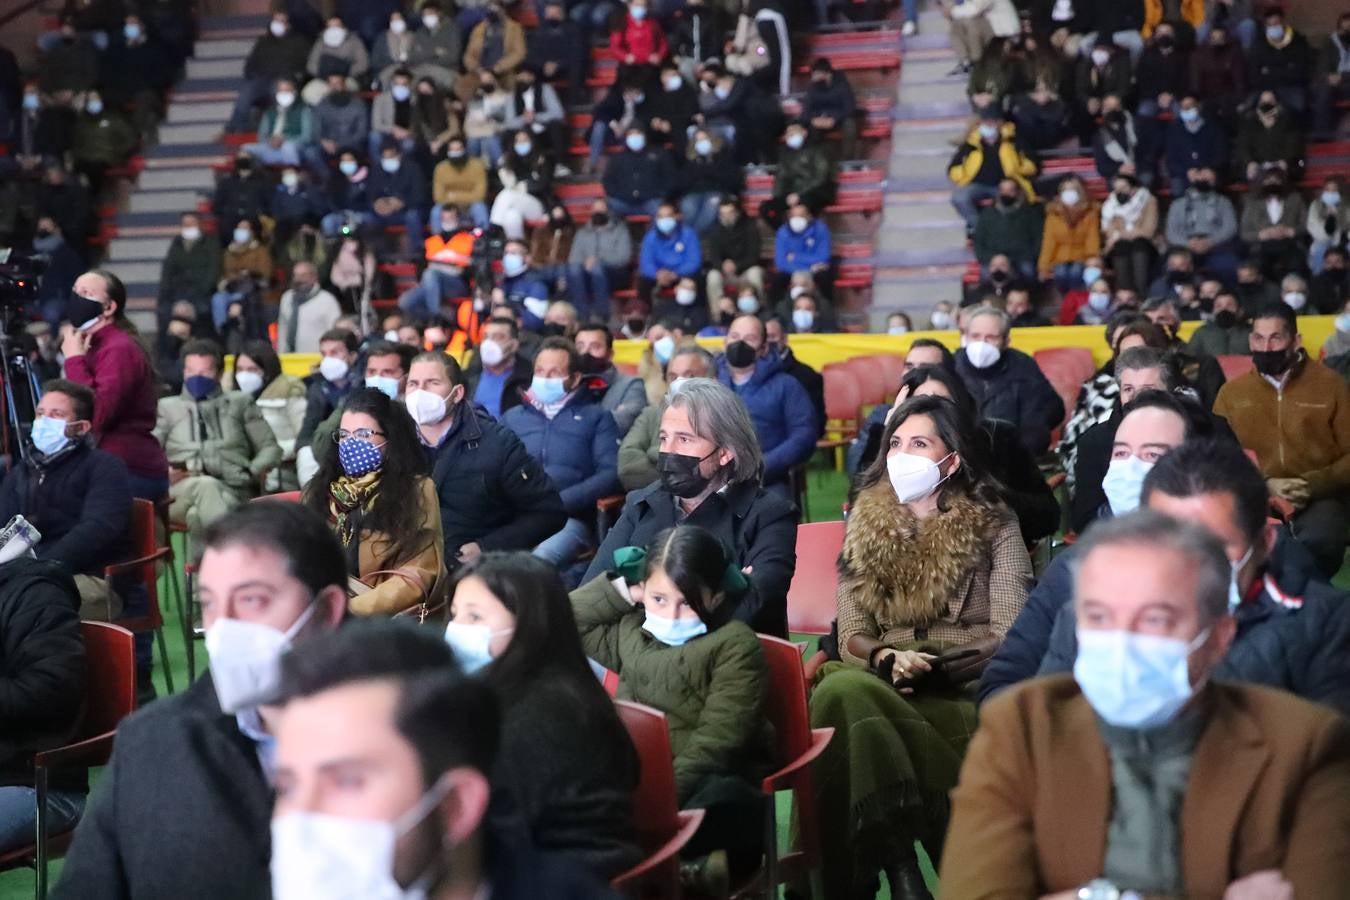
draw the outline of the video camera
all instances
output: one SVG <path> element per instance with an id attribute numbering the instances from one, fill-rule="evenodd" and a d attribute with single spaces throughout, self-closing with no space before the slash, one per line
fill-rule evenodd
<path id="1" fill-rule="evenodd" d="M 494 281 L 493 267 L 503 259 L 507 240 L 504 230 L 499 225 L 490 225 L 486 228 L 476 228 L 473 232 L 475 238 L 470 259 L 469 269 L 475 288 L 489 290 Z"/>
<path id="2" fill-rule="evenodd" d="M 12 248 L 0 248 L 0 306 L 6 310 L 18 308 L 37 300 L 40 275 L 47 267 L 44 259 L 23 253 Z"/>

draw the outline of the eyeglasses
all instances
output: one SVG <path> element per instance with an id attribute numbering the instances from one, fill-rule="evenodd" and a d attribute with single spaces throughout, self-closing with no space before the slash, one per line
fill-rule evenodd
<path id="1" fill-rule="evenodd" d="M 364 441 L 368 441 L 377 436 L 382 437 L 386 436 L 384 432 L 366 428 L 360 428 L 350 432 L 343 430 L 339 430 L 333 433 L 333 438 L 336 443 L 340 444 L 350 439 L 355 439 Z"/>

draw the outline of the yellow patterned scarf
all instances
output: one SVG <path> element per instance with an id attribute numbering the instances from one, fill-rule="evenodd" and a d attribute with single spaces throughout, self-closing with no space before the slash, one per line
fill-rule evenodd
<path id="1" fill-rule="evenodd" d="M 366 511 L 372 506 L 378 494 L 381 471 L 377 470 L 355 477 L 342 475 L 335 479 L 330 486 L 330 496 L 329 509 L 334 520 L 336 533 L 344 547 L 349 547 L 356 538 L 355 525 L 352 514 L 358 511 Z"/>

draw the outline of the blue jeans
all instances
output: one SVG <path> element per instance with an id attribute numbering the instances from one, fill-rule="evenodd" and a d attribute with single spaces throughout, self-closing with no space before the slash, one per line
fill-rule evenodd
<path id="1" fill-rule="evenodd" d="M 1244 51 L 1250 50 L 1256 36 L 1257 30 L 1256 22 L 1252 19 L 1248 18 L 1240 21 L 1235 25 L 1229 25 L 1229 33 L 1236 36 Z M 1197 45 L 1203 44 L 1207 39 L 1212 27 L 1210 23 L 1206 22 L 1195 28 Z"/>
<path id="2" fill-rule="evenodd" d="M 644 201 L 633 201 L 612 197 L 607 197 L 608 204 L 613 215 L 621 217 L 643 215 L 651 217 L 655 216 L 661 204 L 661 200 L 657 198 Z"/>
<path id="3" fill-rule="evenodd" d="M 260 142 L 245 145 L 242 149 L 265 166 L 298 166 L 302 163 L 299 145 L 288 140 L 278 148 L 273 148 L 270 144 Z"/>
<path id="4" fill-rule="evenodd" d="M 607 319 L 610 312 L 612 285 L 621 283 L 625 280 L 627 273 L 623 268 L 609 268 L 598 264 L 593 271 L 587 271 L 582 265 L 568 265 L 567 270 L 568 294 L 572 302 L 577 308 L 580 319 L 584 321 L 588 318 Z"/>
<path id="5" fill-rule="evenodd" d="M 424 271 L 418 286 L 407 291 L 399 299 L 399 308 L 410 314 L 423 313 L 428 316 L 439 315 L 444 300 L 448 297 L 461 297 L 469 295 L 468 287 L 464 280 L 448 273 L 429 268 Z"/>
<path id="6" fill-rule="evenodd" d="M 33 843 L 36 838 L 36 788 L 24 786 L 0 786 L 0 854 Z M 47 835 L 69 830 L 80 820 L 88 796 L 82 792 L 47 790 Z"/>
<path id="7" fill-rule="evenodd" d="M 402 209 L 389 215 L 381 215 L 373 212 L 366 214 L 372 224 L 378 228 L 394 225 L 402 225 L 405 229 L 405 241 L 406 251 L 411 259 L 420 259 L 423 254 L 424 224 L 426 216 L 424 209 L 406 206 Z"/>
<path id="8" fill-rule="evenodd" d="M 461 210 L 462 213 L 468 216 L 474 227 L 485 228 L 488 224 L 488 208 L 484 202 L 476 202 L 469 205 L 468 209 Z M 435 233 L 439 230 L 441 213 L 443 209 L 443 204 L 436 204 L 432 208 L 428 217 L 428 228 L 430 232 Z"/>
<path id="9" fill-rule="evenodd" d="M 1083 282 L 1083 264 L 1078 262 L 1056 264 L 1053 269 L 1054 281 L 1061 292 L 1066 292 L 1080 288 Z"/>
<path id="10" fill-rule="evenodd" d="M 611 146 L 619 144 L 619 138 L 615 135 L 607 122 L 593 121 L 589 137 L 589 162 L 592 167 L 597 166 L 606 146 Z"/>
<path id="11" fill-rule="evenodd" d="M 533 555 L 547 561 L 560 568 L 570 563 L 585 550 L 594 548 L 596 544 L 592 528 L 588 523 L 576 518 L 569 518 L 560 531 L 546 539 L 534 548 Z"/>
<path id="12" fill-rule="evenodd" d="M 38 37 L 37 46 L 42 53 L 48 53 L 62 40 L 63 36 L 59 30 L 44 33 Z M 109 45 L 109 38 L 107 32 L 101 31 L 85 31 L 76 33 L 90 40 L 100 52 L 106 51 Z"/>
<path id="13" fill-rule="evenodd" d="M 917 23 L 918 15 L 918 0 L 903 0 L 902 4 L 903 12 L 903 20 Z"/>
<path id="14" fill-rule="evenodd" d="M 478 157 L 485 157 L 489 168 L 496 168 L 503 151 L 500 137 L 495 135 L 481 138 L 468 138 L 467 143 L 467 151 L 470 155 Z"/>
<path id="15" fill-rule="evenodd" d="M 235 104 L 226 128 L 227 132 L 236 133 L 246 132 L 252 128 L 252 117 L 255 106 L 262 104 L 272 96 L 274 89 L 274 80 L 265 78 L 252 78 L 241 81 Z"/>
<path id="16" fill-rule="evenodd" d="M 572 6 L 568 13 L 571 20 L 575 23 L 584 31 L 607 31 L 610 17 L 620 4 L 612 0 L 584 0 Z"/>
<path id="17" fill-rule="evenodd" d="M 718 206 L 722 194 L 715 192 L 687 193 L 681 201 L 681 211 L 684 223 L 688 225 L 701 235 L 717 221 Z"/>
<path id="18" fill-rule="evenodd" d="M 985 199 L 994 200 L 997 196 L 998 190 L 996 186 L 973 183 L 953 190 L 951 200 L 953 206 L 965 221 L 968 229 L 973 231 L 978 220 L 980 210 L 978 204 L 980 200 Z"/>

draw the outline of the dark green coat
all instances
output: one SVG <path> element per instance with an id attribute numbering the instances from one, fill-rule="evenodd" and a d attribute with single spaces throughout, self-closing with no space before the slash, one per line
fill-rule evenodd
<path id="1" fill-rule="evenodd" d="M 570 595 L 586 655 L 620 676 L 617 698 L 645 704 L 665 712 L 670 735 L 678 799 L 683 806 L 707 779 L 729 776 L 756 782 L 772 769 L 772 731 L 764 712 L 769 683 L 768 669 L 756 635 L 744 622 L 732 621 L 679 647 L 665 645 L 643 630 L 644 611 L 623 598 L 606 577 L 600 576 L 581 586 Z"/>
<path id="2" fill-rule="evenodd" d="M 779 161 L 774 184 L 774 197 L 784 198 L 793 193 L 802 194 L 824 190 L 833 195 L 834 168 L 824 149 L 817 144 L 809 144 L 798 150 L 783 148 Z"/>
<path id="3" fill-rule="evenodd" d="M 994 255 L 1007 254 L 1015 265 L 1037 264 L 1044 225 L 1043 211 L 1040 206 L 1023 201 L 1011 209 L 1002 208 L 996 203 L 980 211 L 974 234 L 974 250 L 977 260 L 982 264 L 987 264 Z"/>

